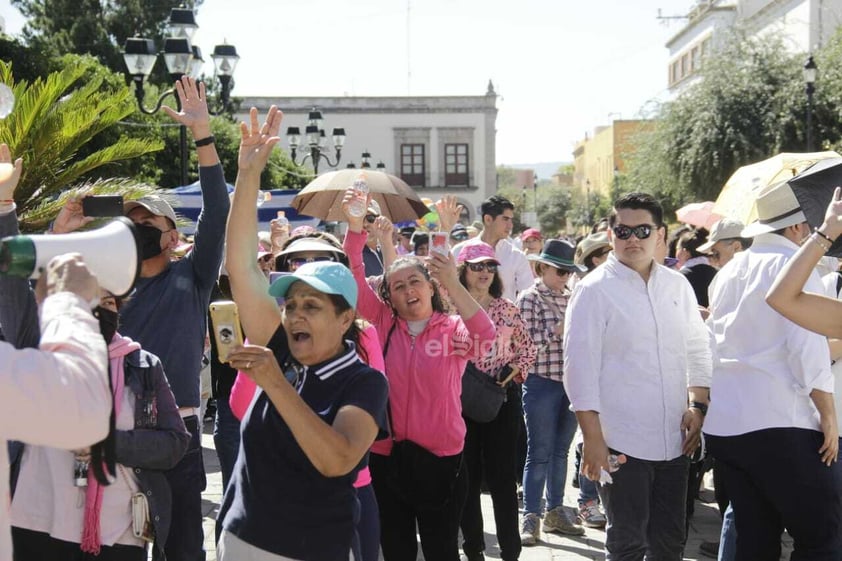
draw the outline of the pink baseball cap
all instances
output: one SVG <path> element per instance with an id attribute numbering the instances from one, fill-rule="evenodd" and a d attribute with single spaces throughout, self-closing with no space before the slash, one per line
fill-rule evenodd
<path id="1" fill-rule="evenodd" d="M 478 238 L 474 238 L 464 242 L 461 248 L 457 259 L 457 263 L 475 263 L 487 261 L 491 261 L 499 265 L 494 249 L 488 244 L 482 241 Z"/>
<path id="2" fill-rule="evenodd" d="M 521 241 L 526 241 L 527 239 L 534 238 L 541 240 L 543 239 L 541 233 L 538 229 L 534 228 L 528 228 L 520 235 Z"/>

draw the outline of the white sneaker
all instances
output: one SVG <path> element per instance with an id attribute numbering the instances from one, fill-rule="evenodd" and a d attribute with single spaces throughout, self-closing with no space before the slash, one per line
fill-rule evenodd
<path id="1" fill-rule="evenodd" d="M 524 546 L 530 546 L 536 544 L 540 536 L 540 532 L 541 518 L 536 514 L 530 513 L 524 515 L 522 519 L 520 535 L 521 543 Z"/>

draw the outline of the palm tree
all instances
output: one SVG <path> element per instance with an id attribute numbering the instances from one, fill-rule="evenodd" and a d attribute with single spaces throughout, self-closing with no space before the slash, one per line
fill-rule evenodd
<path id="1" fill-rule="evenodd" d="M 14 82 L 11 64 L 0 60 L 0 81 L 13 89 L 16 100 L 15 108 L 5 120 L 0 120 L 0 142 L 8 144 L 13 155 L 24 158 L 24 170 L 14 196 L 22 232 L 42 231 L 55 216 L 68 196 L 81 190 L 97 193 L 115 193 L 131 199 L 150 191 L 154 188 L 129 179 L 96 177 L 94 171 L 105 165 L 137 157 L 163 148 L 159 140 L 130 138 L 123 135 L 109 145 L 97 147 L 91 141 L 100 133 L 111 127 L 135 111 L 135 99 L 126 84 L 105 79 L 92 57 L 75 57 L 61 70 L 29 83 L 25 81 Z"/>

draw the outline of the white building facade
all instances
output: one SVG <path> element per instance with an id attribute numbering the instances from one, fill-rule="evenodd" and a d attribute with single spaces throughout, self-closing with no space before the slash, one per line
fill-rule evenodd
<path id="1" fill-rule="evenodd" d="M 716 49 L 732 27 L 738 25 L 750 33 L 759 36 L 772 35 L 783 38 L 784 43 L 791 52 L 807 53 L 825 44 L 836 32 L 842 21 L 842 0 L 696 0 L 687 15 L 686 24 L 665 44 L 670 52 L 668 75 L 669 90 L 673 93 L 678 93 L 696 81 L 705 55 Z"/>
<path id="2" fill-rule="evenodd" d="M 496 192 L 496 95 L 490 82 L 485 96 L 405 97 L 244 97 L 236 118 L 245 121 L 249 107 L 256 106 L 262 116 L 273 103 L 285 113 L 281 132 L 283 148 L 289 150 L 285 134 L 287 127 L 298 127 L 303 133 L 309 113 L 314 107 L 322 113 L 324 130 L 329 139 L 333 128 L 344 128 L 346 135 L 341 162 L 333 169 L 323 158 L 319 165 L 319 172 L 345 168 L 350 161 L 360 166 L 362 152 L 370 152 L 372 168 L 379 162 L 385 163 L 385 171 L 402 178 L 421 196 L 436 200 L 445 194 L 454 194 L 467 211 L 466 220 L 475 220 L 477 208 L 482 201 Z M 334 152 L 329 141 L 327 152 L 333 161 Z M 298 149 L 299 158 L 308 151 L 305 146 Z"/>

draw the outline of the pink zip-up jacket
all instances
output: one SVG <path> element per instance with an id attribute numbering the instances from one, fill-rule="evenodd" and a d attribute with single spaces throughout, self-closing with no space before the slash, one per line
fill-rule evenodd
<path id="1" fill-rule="evenodd" d="M 393 436 L 396 441 L 410 440 L 439 456 L 452 456 L 463 450 L 466 428 L 461 413 L 461 389 L 462 375 L 468 361 L 478 358 L 485 352 L 491 352 L 496 333 L 493 323 L 482 308 L 469 319 L 434 312 L 421 334 L 413 338 L 409 333 L 406 321 L 393 315 L 390 305 L 382 301 L 366 282 L 362 257 L 362 250 L 367 237 L 365 233 L 347 232 L 344 245 L 358 289 L 357 312 L 376 327 L 384 349 L 392 326 L 396 323 L 385 357 L 385 373 L 389 383 L 389 397 Z M 373 453 L 389 455 L 391 451 L 391 439 L 375 442 L 371 449 Z"/>

